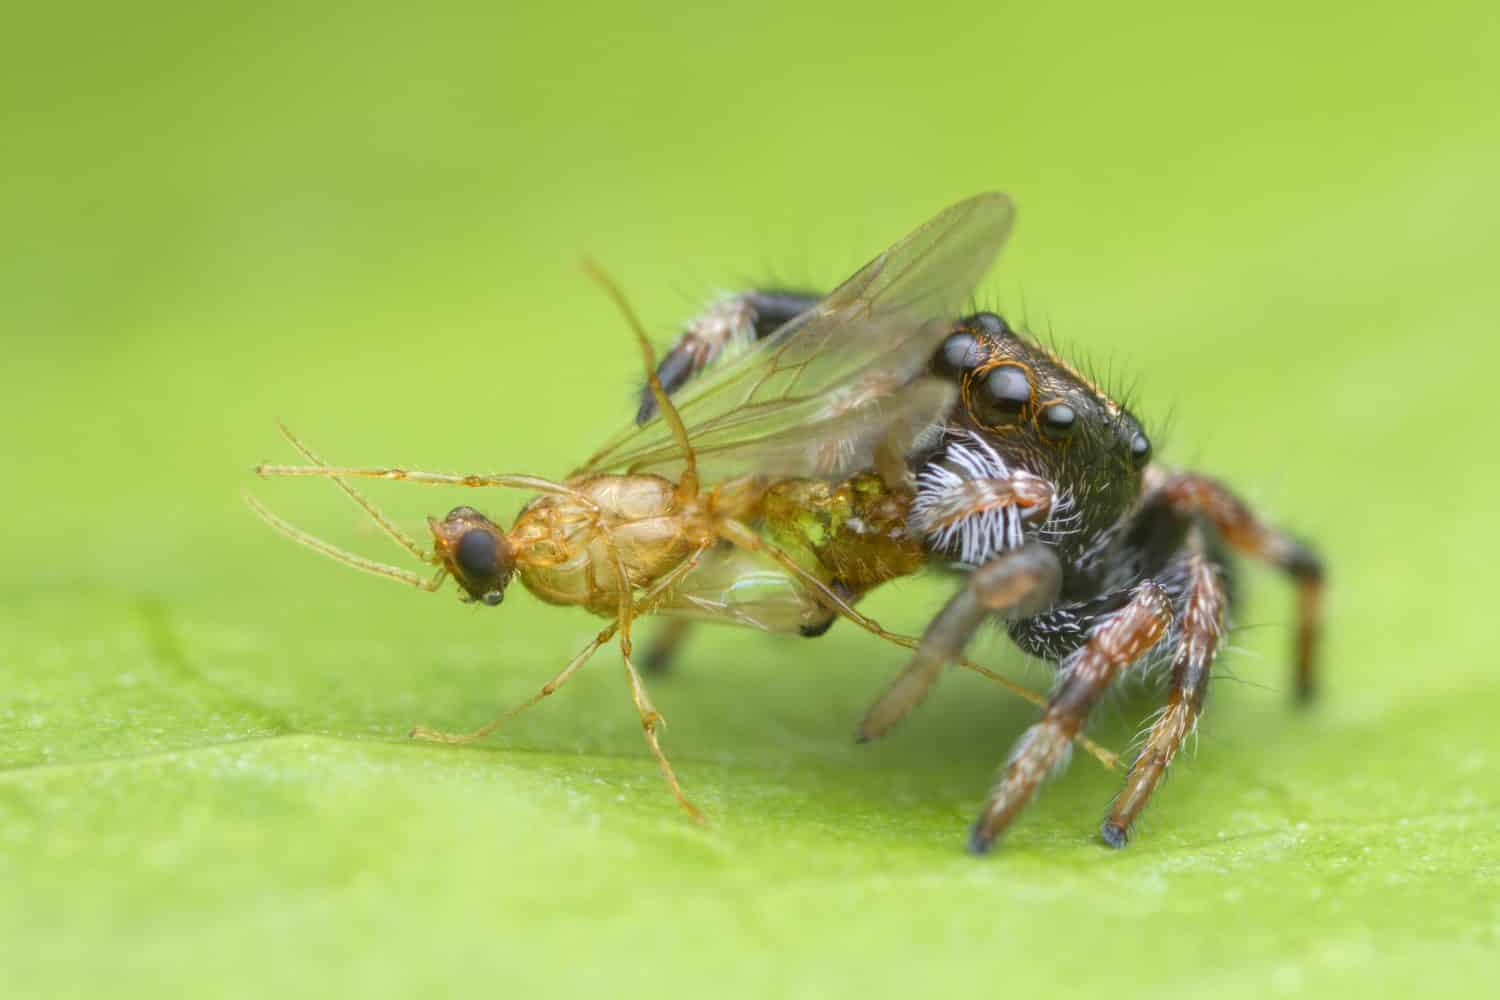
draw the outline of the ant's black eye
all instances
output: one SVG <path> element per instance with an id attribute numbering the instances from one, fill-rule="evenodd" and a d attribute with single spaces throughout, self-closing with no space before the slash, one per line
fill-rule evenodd
<path id="1" fill-rule="evenodd" d="M 496 540 L 489 532 L 481 530 L 470 530 L 461 537 L 454 553 L 454 560 L 458 567 L 470 580 L 481 581 L 494 577 L 498 573 Z"/>
<path id="2" fill-rule="evenodd" d="M 1150 456 L 1152 447 L 1148 438 L 1142 432 L 1136 432 L 1131 440 L 1130 447 L 1132 458 L 1137 464 L 1144 464 Z"/>
<path id="3" fill-rule="evenodd" d="M 1008 335 L 1012 332 L 1005 320 L 996 314 L 988 312 L 981 312 L 971 317 L 971 324 L 987 335 L 998 337 Z"/>
<path id="4" fill-rule="evenodd" d="M 932 366 L 934 374 L 949 377 L 958 376 L 978 365 L 983 357 L 978 339 L 971 332 L 959 331 L 948 336 L 940 346 L 934 357 Z"/>
<path id="5" fill-rule="evenodd" d="M 1049 405 L 1041 411 L 1042 426 L 1045 433 L 1052 437 L 1057 438 L 1065 437 L 1075 424 L 1077 415 L 1073 408 L 1067 404 L 1059 402 Z"/>
<path id="6" fill-rule="evenodd" d="M 1021 412 L 1031 399 L 1031 386 L 1026 371 L 1018 365 L 1005 364 L 990 370 L 985 376 L 977 394 L 979 406 L 978 416 L 983 423 L 993 426 L 1008 422 Z"/>

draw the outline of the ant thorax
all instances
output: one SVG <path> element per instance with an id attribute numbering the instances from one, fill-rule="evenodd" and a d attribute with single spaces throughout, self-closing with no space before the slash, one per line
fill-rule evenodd
<path id="1" fill-rule="evenodd" d="M 595 476 L 568 483 L 575 493 L 538 496 L 521 511 L 507 536 L 516 555 L 519 578 L 528 591 L 549 604 L 582 606 L 600 615 L 614 614 L 619 608 L 623 581 L 632 589 L 658 577 L 692 553 L 703 533 L 702 520 L 694 504 L 683 505 L 672 482 L 656 476 Z"/>

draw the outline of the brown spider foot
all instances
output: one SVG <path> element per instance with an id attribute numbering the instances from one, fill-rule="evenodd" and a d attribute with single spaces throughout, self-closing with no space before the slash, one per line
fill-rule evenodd
<path id="1" fill-rule="evenodd" d="M 979 857 L 989 854 L 993 849 L 996 838 L 995 834 L 985 832 L 983 826 L 982 818 L 971 827 L 968 845 L 969 853 Z"/>
<path id="2" fill-rule="evenodd" d="M 1107 846 L 1113 849 L 1122 849 L 1127 846 L 1129 838 L 1128 829 L 1112 821 L 1105 821 L 1100 828 L 1100 836 Z"/>

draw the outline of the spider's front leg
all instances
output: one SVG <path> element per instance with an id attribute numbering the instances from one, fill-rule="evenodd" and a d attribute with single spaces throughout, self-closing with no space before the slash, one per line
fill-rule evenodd
<path id="1" fill-rule="evenodd" d="M 976 853 L 986 853 L 1029 801 L 1043 780 L 1065 761 L 1069 748 L 1095 705 L 1119 672 L 1146 654 L 1165 634 L 1172 619 L 1172 608 L 1164 589 L 1149 579 L 1135 586 L 1127 603 L 1094 626 L 1086 643 L 1062 662 L 1059 681 L 1040 720 L 1019 738 L 973 829 L 969 848 Z"/>
<path id="2" fill-rule="evenodd" d="M 1276 566 L 1295 580 L 1299 595 L 1299 616 L 1295 655 L 1295 692 L 1299 701 L 1310 701 L 1317 688 L 1316 664 L 1321 624 L 1321 607 L 1325 573 L 1322 561 L 1312 549 L 1260 520 L 1246 504 L 1220 482 L 1196 473 L 1171 473 L 1147 501 L 1140 524 L 1152 525 L 1152 511 L 1164 512 L 1184 526 L 1198 518 L 1206 520 L 1233 550 Z"/>
<path id="3" fill-rule="evenodd" d="M 945 605 L 924 632 L 909 664 L 866 714 L 855 736 L 860 743 L 882 737 L 926 697 L 947 663 L 957 660 L 981 624 L 992 616 L 1007 619 L 1030 617 L 1055 601 L 1061 582 L 1061 566 L 1052 548 L 1034 540 L 1013 551 L 995 557 L 970 573 L 963 588 Z"/>

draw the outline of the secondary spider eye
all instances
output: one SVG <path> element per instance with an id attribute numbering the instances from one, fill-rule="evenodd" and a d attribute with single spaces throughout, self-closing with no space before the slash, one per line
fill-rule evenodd
<path id="1" fill-rule="evenodd" d="M 979 410 L 977 415 L 983 423 L 993 426 L 1007 422 L 1019 414 L 1031 399 L 1031 386 L 1026 371 L 1017 365 L 1007 364 L 992 369 L 985 375 L 978 394 Z"/>
<path id="2" fill-rule="evenodd" d="M 938 375 L 951 377 L 960 375 L 978 365 L 983 356 L 978 338 L 972 332 L 958 331 L 948 336 L 942 343 L 933 359 L 933 372 Z"/>
<path id="3" fill-rule="evenodd" d="M 970 322 L 982 332 L 988 335 L 998 337 L 1008 335 L 1012 332 L 1005 320 L 999 315 L 989 312 L 981 312 L 973 316 Z"/>
<path id="4" fill-rule="evenodd" d="M 1073 427 L 1076 421 L 1076 413 L 1072 407 L 1065 403 L 1058 402 L 1049 405 L 1042 410 L 1041 414 L 1042 426 L 1045 433 L 1052 437 L 1057 438 L 1065 437 Z"/>
<path id="5" fill-rule="evenodd" d="M 461 537 L 454 553 L 454 560 L 459 569 L 471 580 L 484 581 L 498 574 L 496 541 L 493 535 L 483 530 L 470 530 Z M 487 599 L 489 595 L 485 595 L 485 603 L 499 603 L 498 599 L 492 602 Z"/>
<path id="6" fill-rule="evenodd" d="M 1145 435 L 1138 431 L 1133 436 L 1130 443 L 1130 447 L 1132 458 L 1137 464 L 1144 464 L 1150 456 L 1152 448 L 1151 443 Z"/>

